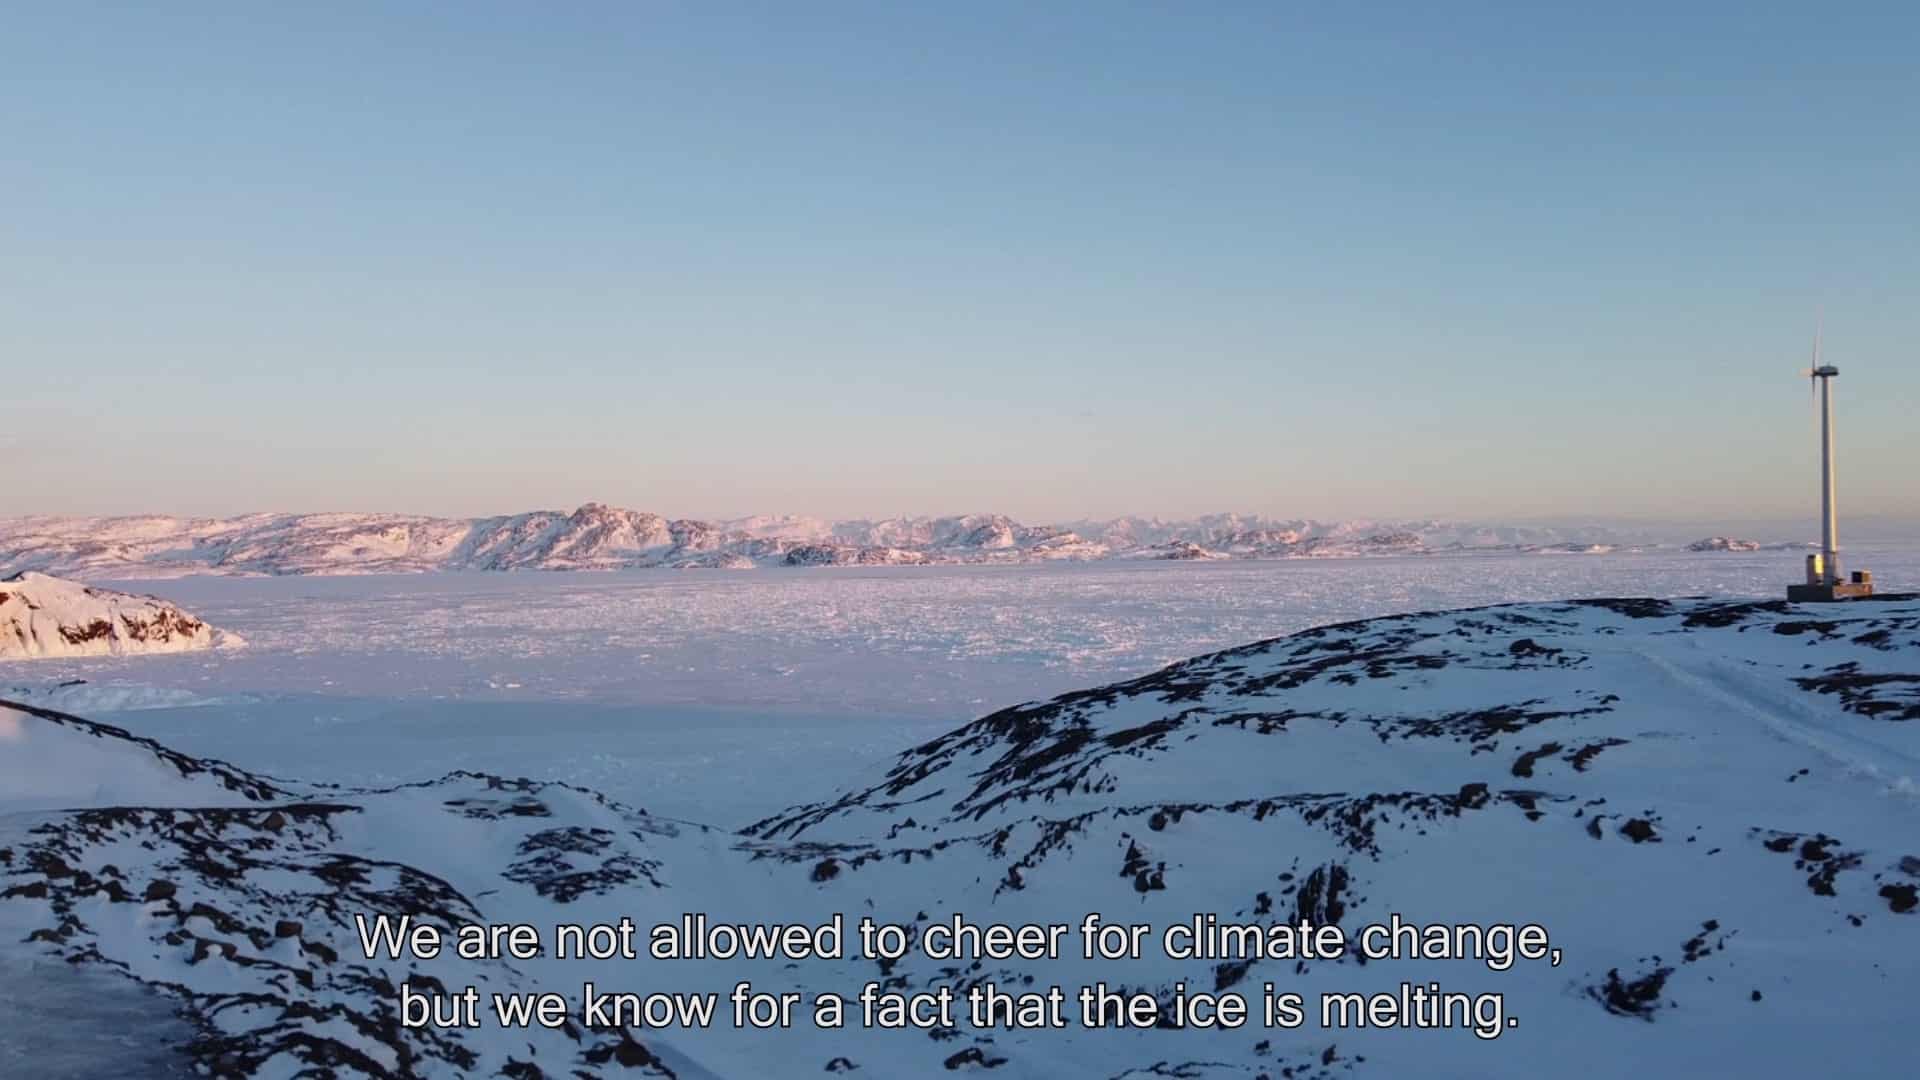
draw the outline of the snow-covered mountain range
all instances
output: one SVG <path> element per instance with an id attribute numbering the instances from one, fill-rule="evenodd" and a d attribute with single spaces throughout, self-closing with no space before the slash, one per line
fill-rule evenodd
<path id="1" fill-rule="evenodd" d="M 1439 522 L 1319 522 L 1226 514 L 1176 521 L 1135 517 L 1054 525 L 1026 525 L 999 514 L 839 521 L 792 517 L 759 517 L 717 522 L 677 518 L 589 503 L 573 511 L 542 511 L 472 520 L 385 514 L 257 514 L 228 519 L 28 517 L 0 519 L 0 573 L 28 570 L 90 578 L 146 578 L 201 574 L 347 574 L 482 570 L 602 570 L 640 567 L 737 568 L 772 565 L 939 564 L 1111 558 L 1269 558 L 1437 553 L 1470 550 L 1602 551 L 1645 540 L 1600 527 L 1493 526 Z"/>
<path id="2" fill-rule="evenodd" d="M 1535 1077 L 1564 1065 L 1584 1076 L 1895 1076 L 1910 1071 L 1920 1045 L 1911 1014 L 1920 955 L 1920 597 L 1810 607 L 1767 601 L 1621 599 L 1511 605 L 1332 625 L 1183 662 L 1142 678 L 1005 709 L 901 753 L 891 763 L 741 830 L 668 820 L 575 786 L 472 773 L 376 790 L 266 777 L 56 711 L 0 704 L 0 960 L 67 979 L 75 969 L 149 986 L 181 1008 L 198 1033 L 180 1052 L 209 1076 L 747 1078 L 801 1076 L 1115 1078 Z M 1483 960 L 1172 958 L 1150 945 L 1140 960 L 1027 959 L 771 960 L 503 960 L 366 957 L 353 917 L 381 911 L 435 924 L 676 924 L 690 912 L 716 923 L 817 924 L 837 915 L 907 928 L 911 940 L 948 921 L 1078 924 L 1085 913 L 1162 928 L 1206 915 L 1264 926 L 1409 922 L 1544 925 L 1564 957 L 1493 970 Z M 399 986 L 451 993 L 553 990 L 581 1011 L 585 984 L 622 991 L 728 995 L 741 980 L 764 992 L 846 996 L 855 1019 L 841 1027 L 534 1026 L 412 1029 L 397 1022 Z M 1186 991 L 1394 994 L 1433 982 L 1446 991 L 1502 995 L 1495 1040 L 1470 1031 L 1288 1027 L 1191 1030 L 1172 1021 L 1174 995 Z M 1154 998 L 1152 1030 L 867 1029 L 856 1018 L 862 987 L 963 993 L 985 981 L 1012 992 L 1103 983 Z"/>
<path id="3" fill-rule="evenodd" d="M 96 588 L 35 572 L 22 572 L 0 581 L 0 660 L 45 657 L 74 657 L 179 652 L 244 644 L 238 636 L 217 629 L 161 599 Z"/>

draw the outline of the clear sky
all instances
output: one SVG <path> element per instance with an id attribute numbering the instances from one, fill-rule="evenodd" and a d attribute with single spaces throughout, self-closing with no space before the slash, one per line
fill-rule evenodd
<path id="1" fill-rule="evenodd" d="M 0 92 L 0 513 L 369 509 L 465 514 L 605 501 L 686 516 L 788 511 L 838 517 L 993 509 L 1032 519 L 1233 509 L 1302 516 L 1751 517 L 1812 511 L 1817 472 L 1804 369 L 1818 311 L 1839 383 L 1843 510 L 1920 517 L 1920 4 L 682 3 L 4 4 Z"/>

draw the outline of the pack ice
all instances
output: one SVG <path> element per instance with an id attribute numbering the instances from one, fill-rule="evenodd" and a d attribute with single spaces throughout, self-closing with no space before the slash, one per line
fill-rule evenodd
<path id="1" fill-rule="evenodd" d="M 207 1076 L 852 1077 L 1192 1078 L 1648 1076 L 1894 1076 L 1920 1061 L 1920 785 L 1920 597 L 1843 604 L 1634 599 L 1510 605 L 1328 626 L 1185 661 L 1145 677 L 1005 709 L 908 750 L 874 774 L 742 829 L 668 820 L 575 786 L 471 773 L 377 791 L 274 778 L 179 753 L 115 727 L 21 704 L 0 708 L 0 791 L 19 792 L 0 825 L 0 947 L 151 986 L 172 999 L 200 1032 L 184 1050 Z M 1151 947 L 1140 960 L 1029 959 L 740 961 L 411 959 L 363 952 L 353 917 L 377 912 L 433 923 L 669 923 L 698 912 L 714 923 L 819 924 L 836 914 L 921 929 L 969 922 L 1191 924 L 1197 914 L 1259 924 L 1538 923 L 1564 958 L 1493 971 L 1475 960 L 1170 960 Z M 1152 1029 L 862 1028 L 854 1001 L 870 982 L 907 992 L 992 984 L 1013 992 L 1106 983 L 1166 1004 Z M 1501 994 L 1509 1026 L 1494 1040 L 1460 1029 L 1265 1027 L 1257 1020 L 1262 993 L 1392 993 L 1431 982 L 1453 991 Z M 395 1010 L 402 983 L 416 990 L 565 993 L 577 1017 L 556 1028 L 407 1028 Z M 602 991 L 718 993 L 721 1019 L 707 1029 L 579 1022 L 585 984 Z M 1257 1019 L 1238 1030 L 1181 1028 L 1170 1005 L 1180 990 L 1246 993 Z M 792 1028 L 734 1029 L 726 996 L 742 980 L 767 993 L 800 992 L 807 1007 Z M 847 1026 L 821 1029 L 805 1018 L 820 994 L 849 1000 Z"/>

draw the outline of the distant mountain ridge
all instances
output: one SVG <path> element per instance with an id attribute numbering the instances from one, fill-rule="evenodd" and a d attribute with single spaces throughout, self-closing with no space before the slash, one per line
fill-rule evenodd
<path id="1" fill-rule="evenodd" d="M 546 510 L 483 518 L 446 518 L 384 513 L 253 514 L 230 518 L 124 517 L 28 517 L 0 519 L 0 574 L 30 570 L 73 577 L 167 577 L 194 574 L 267 575 L 406 573 L 450 571 L 565 570 L 987 563 L 1124 558 L 1273 558 L 1426 554 L 1478 550 L 1593 552 L 1646 541 L 1596 526 L 1542 527 L 1442 522 L 1318 521 L 1223 513 L 1179 521 L 1143 516 L 1034 526 L 997 514 L 831 521 L 811 518 L 765 516 L 710 522 L 590 503 L 571 511 Z"/>

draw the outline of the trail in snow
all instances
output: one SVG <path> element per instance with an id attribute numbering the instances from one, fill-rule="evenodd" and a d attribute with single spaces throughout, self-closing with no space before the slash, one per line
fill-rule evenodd
<path id="1" fill-rule="evenodd" d="M 1884 786 L 1888 793 L 1920 799 L 1920 759 L 1869 737 L 1835 727 L 1807 704 L 1805 692 L 1766 694 L 1754 672 L 1729 669 L 1726 662 L 1703 658 L 1696 664 L 1686 666 L 1640 647 L 1630 651 L 1677 685 L 1705 699 L 1754 719 L 1782 739 L 1814 750 L 1852 774 Z M 1686 642 L 1687 651 L 1698 656 L 1698 642 Z"/>

